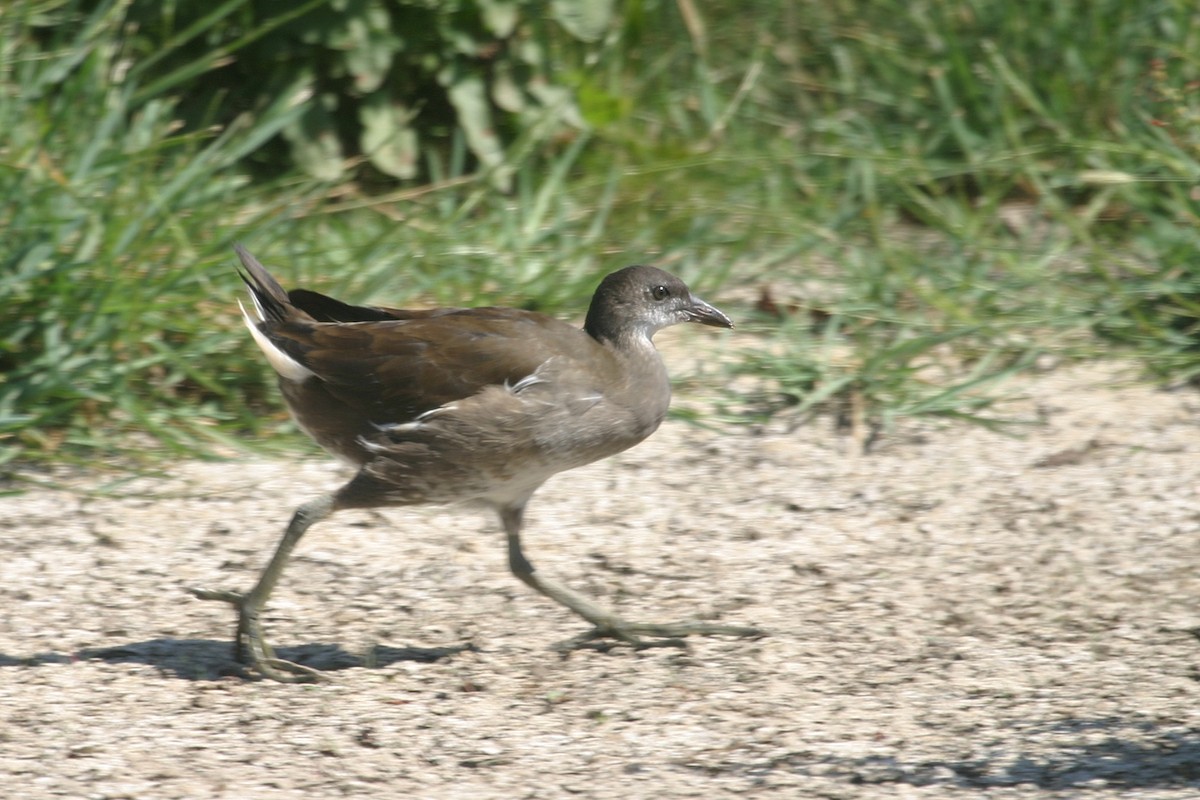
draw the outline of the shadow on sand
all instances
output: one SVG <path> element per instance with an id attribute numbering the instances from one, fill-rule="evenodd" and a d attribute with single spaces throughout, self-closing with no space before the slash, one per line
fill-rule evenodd
<path id="1" fill-rule="evenodd" d="M 233 659 L 233 649 L 230 640 L 158 638 L 104 647 L 83 648 L 74 653 L 50 652 L 19 658 L 0 653 L 0 669 L 71 663 L 78 661 L 96 661 L 150 665 L 165 675 L 185 680 L 214 680 L 231 676 L 254 677 Z M 471 643 L 433 648 L 376 646 L 364 654 L 351 653 L 340 646 L 331 644 L 311 644 L 275 648 L 278 657 L 324 672 L 331 672 L 358 667 L 384 667 L 397 662 L 432 663 L 476 648 Z"/>

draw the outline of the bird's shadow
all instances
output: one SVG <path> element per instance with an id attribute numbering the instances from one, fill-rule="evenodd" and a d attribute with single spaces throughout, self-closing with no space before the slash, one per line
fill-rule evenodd
<path id="1" fill-rule="evenodd" d="M 253 675 L 233 659 L 233 646 L 229 640 L 156 638 L 147 640 L 108 646 L 83 648 L 73 653 L 51 652 L 40 653 L 27 657 L 15 657 L 0 653 L 0 669 L 91 661 L 149 665 L 168 677 L 194 681 L 215 680 L 232 676 L 249 677 Z M 336 644 L 316 643 L 285 647 L 276 647 L 277 657 L 324 672 L 333 672 L 358 667 L 378 668 L 401 662 L 433 663 L 476 648 L 470 643 L 446 647 L 394 647 L 375 645 L 364 654 L 355 654 Z"/>

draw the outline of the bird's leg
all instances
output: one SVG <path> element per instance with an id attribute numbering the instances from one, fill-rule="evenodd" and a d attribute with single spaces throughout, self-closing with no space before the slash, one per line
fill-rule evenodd
<path id="1" fill-rule="evenodd" d="M 247 593 L 217 590 L 191 589 L 191 593 L 199 599 L 223 601 L 231 604 L 238 610 L 238 621 L 235 637 L 235 658 L 250 665 L 264 677 L 283 682 L 314 682 L 322 676 L 314 669 L 277 658 L 265 638 L 260 617 L 261 610 L 275 586 L 294 547 L 309 527 L 328 516 L 335 508 L 333 495 L 327 495 L 304 504 L 297 509 L 275 551 L 254 587 Z"/>
<path id="2" fill-rule="evenodd" d="M 565 606 L 592 624 L 594 629 L 565 643 L 563 650 L 596 638 L 614 638 L 637 647 L 649 646 L 639 636 L 658 637 L 658 645 L 667 644 L 682 645 L 682 639 L 690 635 L 725 635 L 743 637 L 756 637 L 764 635 L 763 631 L 753 627 L 717 624 L 699 620 L 668 623 L 639 623 L 626 621 L 612 611 L 569 589 L 539 576 L 521 549 L 520 535 L 523 513 L 523 506 L 501 508 L 500 514 L 507 536 L 510 569 L 517 578 L 538 592 Z"/>

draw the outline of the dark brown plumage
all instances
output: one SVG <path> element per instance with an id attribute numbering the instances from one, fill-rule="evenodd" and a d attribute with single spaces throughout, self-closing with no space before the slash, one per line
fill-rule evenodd
<path id="1" fill-rule="evenodd" d="M 307 290 L 285 291 L 253 256 L 237 246 L 256 314 L 245 313 L 248 328 L 277 373 L 284 398 L 297 421 L 321 446 L 359 468 L 356 476 L 339 490 L 300 506 L 257 585 L 248 594 L 194 589 L 197 597 L 228 601 L 239 609 L 237 649 L 262 675 L 280 680 L 310 680 L 317 676 L 311 669 L 277 659 L 263 638 L 259 614 L 297 541 L 308 527 L 338 509 L 470 501 L 486 504 L 498 511 L 508 536 L 510 565 L 515 575 L 534 589 L 566 605 L 596 626 L 589 636 L 611 636 L 636 644 L 639 635 L 675 638 L 692 634 L 757 635 L 756 629 L 694 622 L 660 625 L 628 623 L 573 592 L 539 577 L 520 549 L 522 511 L 533 492 L 551 475 L 624 451 L 651 435 L 665 416 L 671 395 L 666 370 L 650 339 L 658 329 L 684 321 L 731 328 L 729 317 L 693 295 L 679 278 L 649 266 L 628 267 L 606 277 L 595 292 L 583 330 L 542 314 L 510 308 L 437 309 L 420 311 L 350 305 Z"/>

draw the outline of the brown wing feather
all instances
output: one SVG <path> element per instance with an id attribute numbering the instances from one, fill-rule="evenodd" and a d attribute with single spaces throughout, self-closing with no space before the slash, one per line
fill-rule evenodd
<path id="1" fill-rule="evenodd" d="M 577 359 L 598 346 L 585 332 L 551 317 L 514 309 L 478 308 L 418 319 L 354 323 L 267 322 L 259 327 L 274 344 L 311 371 L 332 397 L 378 424 L 405 422 L 430 409 L 477 394 L 488 386 L 518 383 L 551 357 Z"/>

